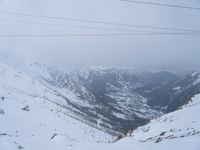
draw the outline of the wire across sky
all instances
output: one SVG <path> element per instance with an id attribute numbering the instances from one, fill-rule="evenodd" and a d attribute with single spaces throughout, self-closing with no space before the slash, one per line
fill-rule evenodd
<path id="1" fill-rule="evenodd" d="M 87 23 L 96 24 L 107 25 L 129 27 L 139 28 L 148 29 L 166 30 L 170 31 L 174 31 L 187 32 L 200 33 L 200 30 L 187 29 L 177 28 L 163 27 L 157 26 L 143 25 L 131 24 L 125 23 L 111 22 L 95 20 L 82 19 L 74 18 L 63 17 L 51 16 L 40 15 L 34 14 L 20 13 L 16 12 L 12 12 L 0 11 L 0 14 L 14 15 L 21 16 L 31 17 L 38 18 L 42 18 L 54 20 L 60 20 L 65 21 L 78 22 Z"/>
<path id="2" fill-rule="evenodd" d="M 29 24 L 40 25 L 51 26 L 60 27 L 77 28 L 97 30 L 114 31 L 119 31 L 116 33 L 106 33 L 96 34 L 98 33 L 90 34 L 86 33 L 62 34 L 0 34 L 0 37 L 74 37 L 78 37 L 84 36 L 88 37 L 92 36 L 94 37 L 115 36 L 121 36 L 152 35 L 190 35 L 199 36 L 200 34 L 200 30 L 183 28 L 166 27 L 162 26 L 155 26 L 144 24 L 145 25 L 127 23 L 117 22 L 113 22 L 101 20 L 94 20 L 82 18 L 76 18 L 60 16 L 51 16 L 47 15 L 31 14 L 22 12 L 8 11 L 0 11 L 1 16 L 2 15 L 13 16 L 21 16 L 29 18 L 46 19 L 42 21 L 30 21 L 25 19 L 21 20 L 13 19 L 4 19 L 0 18 L 1 23 L 2 22 L 16 23 Z M 162 3 L 144 1 L 132 0 L 119 0 L 121 1 L 145 5 L 152 5 L 164 7 L 169 7 L 185 9 L 196 10 L 200 10 L 200 8 L 198 7 L 185 6 L 181 5 L 177 5 Z M 70 24 L 68 23 L 70 22 L 81 23 L 79 24 Z M 61 21 L 63 22 L 61 23 L 55 23 L 55 21 Z M 88 25 L 84 25 L 84 23 L 90 24 Z M 97 25 L 101 25 L 100 27 Z M 64 20 L 65 23 L 63 23 Z M 138 30 L 141 29 L 143 30 Z"/>
<path id="3" fill-rule="evenodd" d="M 122 1 L 129 2 L 137 4 L 150 5 L 161 6 L 166 7 L 170 7 L 184 9 L 195 10 L 199 10 L 200 12 L 200 7 L 196 7 L 186 6 L 179 5 L 167 4 L 163 3 L 149 2 L 144 1 L 130 0 L 119 0 Z"/>

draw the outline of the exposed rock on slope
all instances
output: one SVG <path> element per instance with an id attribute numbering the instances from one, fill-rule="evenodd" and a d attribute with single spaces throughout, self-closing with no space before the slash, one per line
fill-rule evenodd
<path id="1" fill-rule="evenodd" d="M 1 78 L 0 82 L 2 88 L 12 89 L 12 90 L 22 94 L 28 95 L 33 98 L 38 98 L 42 99 L 46 102 L 54 104 L 63 114 L 68 115 L 91 126 L 117 136 L 127 132 L 147 123 L 153 118 L 157 117 L 167 112 L 170 112 L 177 109 L 188 101 L 189 99 L 200 91 L 199 73 L 194 73 L 184 77 L 180 77 L 171 73 L 162 71 L 157 73 L 152 73 L 148 71 L 140 71 L 128 69 L 102 68 L 92 68 L 79 70 L 75 69 L 68 70 L 55 68 L 51 67 L 47 67 L 38 63 L 29 65 L 12 60 L 6 59 L 1 59 Z M 55 111 L 52 107 L 51 111 Z M 6 98 L 7 99 L 8 95 L 5 95 Z M 21 107 L 24 108 L 26 104 Z"/>

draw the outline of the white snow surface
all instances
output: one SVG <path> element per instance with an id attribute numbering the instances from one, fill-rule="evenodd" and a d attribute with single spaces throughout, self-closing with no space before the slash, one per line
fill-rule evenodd
<path id="1" fill-rule="evenodd" d="M 98 144 L 99 149 L 116 150 L 170 150 L 168 149 L 175 150 L 200 150 L 200 119 L 199 115 L 200 107 L 200 93 L 193 98 L 189 104 L 185 105 L 179 110 L 165 115 L 159 118 L 153 120 L 148 124 L 142 127 L 140 127 L 127 137 L 117 142 L 110 144 Z M 87 147 L 85 149 L 95 149 L 95 145 Z M 85 147 L 85 145 L 81 146 Z"/>
<path id="2" fill-rule="evenodd" d="M 0 110 L 3 110 L 4 114 L 0 114 L 0 150 L 17 150 L 21 149 L 28 150 L 90 150 L 98 149 L 113 150 L 169 150 L 167 149 L 176 150 L 180 149 L 183 150 L 200 150 L 200 119 L 199 115 L 200 109 L 200 94 L 195 96 L 190 103 L 184 106 L 179 110 L 161 117 L 153 120 L 148 124 L 142 127 L 140 127 L 127 137 L 114 143 L 114 137 L 102 131 L 98 130 L 71 117 L 72 115 L 68 111 L 61 107 L 59 107 L 53 102 L 66 103 L 61 99 L 47 87 L 40 82 L 34 75 L 34 77 L 22 70 L 16 69 L 17 66 L 10 66 L 9 64 L 0 62 Z M 22 109 L 27 106 L 29 107 L 28 112 Z"/>
<path id="3" fill-rule="evenodd" d="M 32 77 L 24 73 L 19 71 L 14 67 L 4 63 L 0 63 L 0 109 L 4 111 L 5 114 L 0 114 L 0 150 L 13 150 L 17 149 L 38 150 L 42 150 L 46 149 L 51 150 L 55 150 L 73 149 L 73 145 L 77 145 L 81 142 L 88 143 L 107 142 L 113 138 L 109 135 L 108 134 L 91 127 L 81 122 L 70 117 L 70 112 L 61 107 L 57 106 L 54 102 L 58 102 L 59 98 L 46 87 L 44 86 L 38 81 Z M 30 111 L 21 110 L 28 105 Z M 65 103 L 60 98 L 60 104 Z"/>

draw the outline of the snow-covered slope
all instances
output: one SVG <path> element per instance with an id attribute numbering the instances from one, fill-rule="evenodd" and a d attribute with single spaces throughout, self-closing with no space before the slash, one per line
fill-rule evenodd
<path id="1" fill-rule="evenodd" d="M 157 116 L 160 112 L 149 107 L 145 98 L 136 93 L 133 93 L 132 90 L 144 84 L 151 73 L 143 72 L 137 72 L 123 69 L 93 68 L 81 70 L 68 70 L 45 66 L 38 63 L 28 65 L 11 58 L 2 58 L 0 63 L 4 69 L 2 73 L 2 82 L 7 85 L 22 93 L 25 93 L 34 97 L 39 97 L 56 105 L 62 109 L 67 114 L 92 126 L 105 131 L 113 135 L 118 135 L 130 129 L 135 128 L 148 122 L 150 118 Z"/>
<path id="2" fill-rule="evenodd" d="M 184 105 L 183 107 L 176 111 L 172 113 L 167 114 L 159 118 L 153 120 L 148 124 L 144 126 L 139 128 L 125 138 L 121 140 L 111 144 L 98 144 L 99 149 L 103 149 L 112 150 L 110 149 L 121 150 L 123 149 L 128 150 L 169 150 L 167 149 L 176 150 L 200 150 L 200 119 L 199 115 L 200 111 L 200 94 L 193 97 L 189 104 Z M 82 145 L 83 149 L 87 149 L 87 150 L 95 148 L 96 145 L 88 146 Z"/>
<path id="3" fill-rule="evenodd" d="M 19 94 L 22 96 L 18 99 L 15 98 L 20 96 L 18 95 L 12 95 L 15 97 L 4 97 L 1 101 L 1 108 L 4 112 L 4 114 L 0 114 L 0 150 L 12 150 L 25 149 L 30 150 L 35 149 L 39 150 L 46 149 L 58 150 L 73 149 L 77 150 L 108 149 L 123 150 L 121 149 L 132 150 L 166 150 L 170 148 L 175 150 L 179 149 L 184 150 L 199 150 L 200 146 L 200 117 L 198 116 L 200 109 L 200 95 L 196 95 L 189 104 L 183 106 L 180 110 L 163 116 L 152 121 L 144 127 L 140 127 L 131 134 L 131 136 L 114 143 L 108 143 L 112 138 L 108 135 L 91 128 L 79 122 L 61 114 L 51 112 L 46 106 L 44 102 L 37 99 L 33 99 L 28 96 Z M 28 104 L 30 110 L 26 111 L 21 109 Z M 1 93 L 6 92 L 1 89 Z M 101 143 L 106 141 L 106 143 Z"/>
<path id="4" fill-rule="evenodd" d="M 58 70 L 46 67 L 39 64 L 28 65 L 5 58 L 0 60 L 0 150 L 11 150 L 24 149 L 31 150 L 56 149 L 60 150 L 69 149 L 91 150 L 96 148 L 103 149 L 133 149 L 133 147 L 138 150 L 160 149 L 161 147 L 174 146 L 182 146 L 186 149 L 188 145 L 194 146 L 194 150 L 198 150 L 199 142 L 199 117 L 194 114 L 199 114 L 199 104 L 200 96 L 196 95 L 189 104 L 184 105 L 182 109 L 153 120 L 147 125 L 139 128 L 132 133 L 133 137 L 127 137 L 115 143 L 112 142 L 117 138 L 110 135 L 120 135 L 119 130 L 130 132 L 138 126 L 148 122 L 148 120 L 163 113 L 160 109 L 155 109 L 149 105 L 150 98 L 154 97 L 161 98 L 155 94 L 157 89 L 161 94 L 166 88 L 168 95 L 173 95 L 177 99 L 169 99 L 170 104 L 179 100 L 183 103 L 187 102 L 191 96 L 196 94 L 199 90 L 199 73 L 192 74 L 179 79 L 175 75 L 163 72 L 157 74 L 147 73 L 135 73 L 129 70 L 109 69 L 101 69 L 103 68 L 75 71 L 64 71 L 58 72 Z M 169 106 L 161 104 L 157 98 L 156 103 L 161 108 Z M 176 81 L 171 84 L 175 79 Z"/>
<path id="5" fill-rule="evenodd" d="M 197 141 L 200 147 L 200 119 L 199 115 L 200 111 L 200 94 L 197 95 L 195 95 L 189 103 L 183 106 L 178 110 L 174 112 L 165 115 L 159 118 L 155 119 L 154 119 L 147 125 L 143 127 L 140 127 L 132 133 L 133 137 L 134 138 L 142 142 L 151 142 L 155 143 L 170 142 L 173 144 L 173 140 L 180 140 L 185 141 L 195 139 L 194 142 Z"/>
<path id="6" fill-rule="evenodd" d="M 63 99 L 58 96 L 52 91 L 30 76 L 5 63 L 0 63 L 0 77 L 1 75 L 0 82 L 0 150 L 15 150 L 19 149 L 36 150 L 50 149 L 54 150 L 57 149 L 59 150 L 73 148 L 73 146 L 80 142 L 94 143 L 99 142 L 107 142 L 113 138 L 104 132 L 91 127 L 86 124 L 82 122 L 72 118 L 72 113 L 66 108 L 62 107 Z"/>

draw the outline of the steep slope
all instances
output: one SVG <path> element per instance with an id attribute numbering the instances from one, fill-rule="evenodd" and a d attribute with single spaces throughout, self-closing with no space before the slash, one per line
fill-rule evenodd
<path id="1" fill-rule="evenodd" d="M 186 75 L 187 76 L 183 77 L 176 82 L 172 85 L 172 89 L 174 93 L 174 96 L 170 99 L 170 103 L 169 103 L 167 111 L 170 112 L 176 110 L 178 106 L 179 107 L 183 105 L 188 102 L 188 99 L 191 99 L 195 94 L 200 93 L 200 73 L 198 72 L 194 72 L 194 73 Z"/>
<path id="2" fill-rule="evenodd" d="M 198 114 L 199 114 L 200 108 L 200 94 L 196 94 L 189 102 L 189 103 L 181 107 L 176 111 L 165 115 L 159 118 L 155 119 L 154 119 L 147 125 L 143 127 L 140 127 L 132 133 L 132 134 L 134 138 L 139 140 L 142 142 L 150 142 L 159 143 L 167 140 L 168 141 L 175 139 L 194 138 L 198 139 L 199 138 L 198 142 L 200 142 L 200 118 Z"/>
<path id="3" fill-rule="evenodd" d="M 51 78 L 47 79 L 44 78 L 48 85 L 52 86 L 58 90 L 63 94 L 70 91 L 76 96 L 77 102 L 69 98 L 70 103 L 87 116 L 86 119 L 95 119 L 96 124 L 100 122 L 99 126 L 104 128 L 108 131 L 121 133 L 125 133 L 139 126 L 146 124 L 151 119 L 166 113 L 177 110 L 181 106 L 188 102 L 189 99 L 200 92 L 200 82 L 197 82 L 200 78 L 198 73 L 180 77 L 171 73 L 163 71 L 157 73 L 153 73 L 146 71 L 140 71 L 128 69 L 102 68 L 92 68 L 90 69 L 61 71 L 57 69 L 48 69 Z M 181 87 L 181 89 L 177 89 L 177 87 Z"/>
<path id="4" fill-rule="evenodd" d="M 62 113 L 69 115 L 74 118 L 90 125 L 98 129 L 103 130 L 110 134 L 117 136 L 127 132 L 147 123 L 152 119 L 165 113 L 173 111 L 185 103 L 194 95 L 200 91 L 199 83 L 194 84 L 199 78 L 198 73 L 182 77 L 173 74 L 165 71 L 154 73 L 145 70 L 141 71 L 130 69 L 106 68 L 102 68 L 98 67 L 85 69 L 66 69 L 43 65 L 39 63 L 35 63 L 28 65 L 12 58 L 1 58 L 2 69 L 7 67 L 7 71 L 2 71 L 2 76 L 7 72 L 14 70 L 10 75 L 6 75 L 6 79 L 2 78 L 2 82 L 7 85 L 9 85 L 19 91 L 19 92 L 28 94 L 34 97 L 39 97 L 54 104 L 65 112 Z M 177 89 L 177 87 L 181 87 L 181 89 Z"/>
<path id="5" fill-rule="evenodd" d="M 1 98 L 1 110 L 0 119 L 1 123 L 0 134 L 0 149 L 5 150 L 25 149 L 29 150 L 36 149 L 48 149 L 52 150 L 57 149 L 61 150 L 68 149 L 92 150 L 93 149 L 114 149 L 119 150 L 123 149 L 130 150 L 134 149 L 141 150 L 155 150 L 166 149 L 199 150 L 200 146 L 200 121 L 198 116 L 200 108 L 200 95 L 196 95 L 190 102 L 189 104 L 185 105 L 179 110 L 161 117 L 153 120 L 148 124 L 142 127 L 140 127 L 132 133 L 130 137 L 127 137 L 115 143 L 101 143 L 112 139 L 109 135 L 100 132 L 66 116 L 61 113 L 53 112 L 47 108 L 45 102 L 38 99 L 33 99 L 26 95 L 19 94 L 12 91 L 14 98 L 8 97 Z M 7 90 L 1 89 L 1 94 L 6 95 Z M 24 109 L 28 104 L 29 109 Z M 19 96 L 19 100 L 15 98 Z"/>
<path id="6" fill-rule="evenodd" d="M 142 127 L 140 127 L 127 137 L 115 143 L 111 144 L 98 144 L 99 149 L 112 149 L 119 150 L 123 149 L 130 150 L 166 150 L 170 149 L 175 150 L 179 149 L 184 150 L 200 150 L 200 119 L 199 115 L 200 107 L 200 93 L 192 98 L 190 102 L 178 110 L 174 112 L 165 115 L 156 119 L 154 119 L 148 124 Z M 82 145 L 83 148 L 88 149 L 93 149 L 95 146 L 86 146 Z"/>
<path id="7" fill-rule="evenodd" d="M 36 149 L 57 149 L 61 150 L 68 149 L 77 149 L 84 150 L 93 149 L 97 147 L 101 149 L 131 149 L 134 147 L 138 150 L 153 149 L 157 149 L 168 146 L 176 146 L 173 143 L 177 142 L 178 147 L 182 145 L 181 149 L 188 148 L 189 144 L 196 150 L 199 145 L 199 117 L 192 114 L 199 114 L 199 95 L 193 98 L 199 91 L 199 82 L 200 77 L 199 73 L 193 73 L 182 78 L 167 72 L 152 73 L 148 72 L 139 72 L 121 69 L 112 69 L 96 68 L 84 70 L 59 71 L 58 69 L 48 67 L 37 64 L 27 65 L 23 63 L 19 63 L 14 60 L 5 59 L 1 59 L 0 64 L 0 150 L 10 150 L 25 149 L 29 150 Z M 151 119 L 164 113 L 168 109 L 173 107 L 173 111 L 178 109 L 183 105 L 182 109 L 153 120 L 147 125 L 139 128 L 132 133 L 133 137 L 125 138 L 116 143 L 108 144 L 115 139 L 120 138 L 128 134 L 137 127 L 147 123 Z M 166 90 L 168 95 L 171 95 L 167 102 L 159 101 L 160 96 L 152 98 L 156 91 L 161 94 Z M 156 106 L 151 103 L 153 100 L 157 101 Z M 192 100 L 190 104 L 184 105 L 187 102 L 192 98 Z"/>
<path id="8" fill-rule="evenodd" d="M 171 79 L 174 79 L 168 82 L 164 81 L 167 80 L 167 76 L 162 79 L 158 78 L 155 76 L 155 80 L 157 80 L 157 82 L 152 82 L 140 88 L 136 89 L 136 91 L 142 95 L 144 97 L 148 99 L 148 105 L 155 109 L 160 110 L 165 113 L 171 112 L 176 110 L 183 105 L 189 101 L 192 97 L 200 92 L 200 73 L 196 72 L 195 72 L 182 77 L 175 77 Z M 168 76 L 173 76 L 173 74 L 169 75 Z M 164 76 L 167 74 L 165 72 Z M 161 73 L 156 73 L 159 74 Z"/>
<path id="9" fill-rule="evenodd" d="M 66 102 L 61 97 L 30 76 L 20 71 L 14 67 L 4 63 L 0 63 L 0 122 L 0 150 L 12 150 L 23 149 L 32 150 L 39 149 L 37 150 L 47 149 L 51 150 L 60 149 L 66 149 L 73 148 L 73 146 L 80 142 L 92 143 L 101 142 L 105 142 L 112 139 L 111 136 L 92 127 L 73 118 L 72 112 L 71 112 L 62 105 Z"/>
<path id="10" fill-rule="evenodd" d="M 78 101 L 71 100 L 70 102 L 83 112 L 89 116 L 87 117 L 93 116 L 93 119 L 100 120 L 102 123 L 99 125 L 118 132 L 126 132 L 127 129 L 135 128 L 140 125 L 145 124 L 151 118 L 160 113 L 152 109 L 146 105 L 147 101 L 144 97 L 141 96 L 136 93 L 132 92 L 132 90 L 143 85 L 148 79 L 151 74 L 147 73 L 139 74 L 135 72 L 131 72 L 128 70 L 110 69 L 94 68 L 96 69 L 83 70 L 79 71 L 75 70 L 67 71 L 49 70 L 52 78 L 46 80 L 48 84 L 55 87 L 62 93 L 66 93 L 66 91 L 70 91 L 77 97 Z M 99 117 L 99 115 L 102 116 L 104 117 Z M 97 111 L 98 115 L 96 115 Z M 108 127 L 111 126 L 112 128 Z"/>

